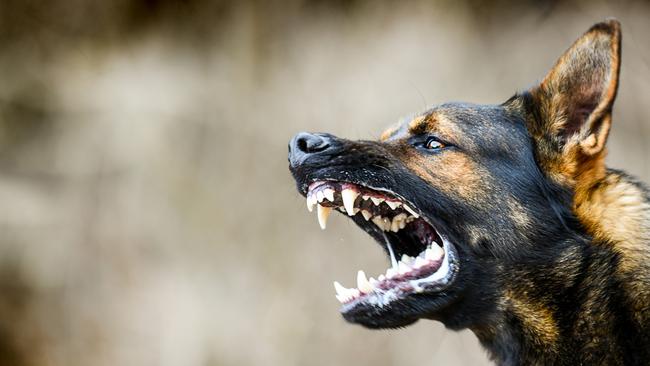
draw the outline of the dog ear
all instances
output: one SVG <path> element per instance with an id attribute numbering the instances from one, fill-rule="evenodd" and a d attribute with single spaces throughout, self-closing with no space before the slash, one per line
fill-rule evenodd
<path id="1" fill-rule="evenodd" d="M 526 95 L 528 129 L 538 145 L 538 153 L 549 169 L 556 168 L 551 173 L 564 173 L 565 178 L 576 179 L 580 169 L 576 165 L 583 164 L 585 160 L 596 159 L 604 155 L 604 149 L 611 124 L 611 110 L 617 91 L 620 61 L 620 46 L 621 40 L 620 23 L 613 19 L 594 25 L 563 54 L 540 84 L 532 88 Z M 569 163 L 574 168 L 560 167 Z M 559 167 L 563 172 L 557 171 Z"/>

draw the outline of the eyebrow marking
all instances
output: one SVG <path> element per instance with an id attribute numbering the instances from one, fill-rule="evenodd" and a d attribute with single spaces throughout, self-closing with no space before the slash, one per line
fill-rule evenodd
<path id="1" fill-rule="evenodd" d="M 419 129 L 421 124 L 425 121 L 425 117 L 424 116 L 420 116 L 413 119 L 413 120 L 408 123 L 408 127 L 411 132 L 414 130 Z"/>
<path id="2" fill-rule="evenodd" d="M 380 141 L 382 141 L 382 142 L 387 140 L 398 132 L 400 126 L 398 125 L 400 124 L 396 124 L 394 125 L 389 127 L 383 132 L 382 133 L 380 137 Z"/>
<path id="3" fill-rule="evenodd" d="M 421 134 L 433 129 L 434 124 L 437 122 L 437 117 L 433 114 L 429 114 L 429 115 L 417 117 L 408 123 L 408 127 L 409 133 L 414 134 Z"/>

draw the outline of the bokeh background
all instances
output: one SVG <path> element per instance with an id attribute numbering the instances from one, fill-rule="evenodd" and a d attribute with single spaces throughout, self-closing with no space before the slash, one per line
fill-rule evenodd
<path id="1" fill-rule="evenodd" d="M 0 365 L 383 365 L 407 364 L 487 365 L 487 358 L 471 332 L 449 332 L 440 324 L 426 320 L 403 330 L 371 331 L 344 323 L 338 312 L 331 280 L 351 285 L 359 268 L 374 276 L 384 270 L 386 259 L 373 242 L 340 215 L 334 215 L 324 233 L 295 190 L 287 168 L 287 140 L 299 130 L 326 131 L 351 138 L 376 138 L 385 126 L 435 103 L 457 100 L 496 104 L 539 80 L 568 45 L 593 23 L 611 15 L 622 21 L 624 34 L 621 84 L 610 142 L 609 164 L 650 181 L 650 4 L 642 2 L 466 1 L 257 1 L 147 0 L 65 1 L 2 0 L 0 8 Z"/>

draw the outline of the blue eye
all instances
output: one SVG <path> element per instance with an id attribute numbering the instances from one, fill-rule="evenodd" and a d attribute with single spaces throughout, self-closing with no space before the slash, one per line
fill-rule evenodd
<path id="1" fill-rule="evenodd" d="M 424 146 L 426 149 L 433 150 L 437 150 L 442 148 L 446 146 L 445 145 L 439 141 L 434 138 L 429 138 L 426 142 Z"/>

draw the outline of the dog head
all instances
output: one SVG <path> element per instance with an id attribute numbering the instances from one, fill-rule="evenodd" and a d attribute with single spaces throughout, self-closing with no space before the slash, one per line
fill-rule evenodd
<path id="1" fill-rule="evenodd" d="M 335 282 L 342 313 L 347 320 L 373 328 L 405 326 L 422 318 L 438 319 L 451 327 L 465 327 L 489 317 L 499 305 L 499 300 L 512 283 L 530 282 L 532 291 L 562 291 L 561 287 L 570 282 L 571 266 L 564 263 L 577 254 L 570 238 L 583 230 L 573 211 L 583 191 L 604 173 L 604 148 L 611 122 L 611 110 L 616 92 L 620 59 L 620 30 L 618 22 L 611 20 L 594 26 L 570 47 L 540 84 L 498 105 L 481 105 L 454 103 L 436 106 L 385 131 L 379 141 L 353 141 L 322 133 L 298 133 L 289 144 L 290 168 L 300 193 L 306 196 L 309 210 L 316 208 L 321 227 L 325 228 L 330 211 L 340 211 L 375 239 L 385 250 L 391 264 L 385 274 L 370 279 L 360 270 L 356 288 L 347 289 Z"/>

